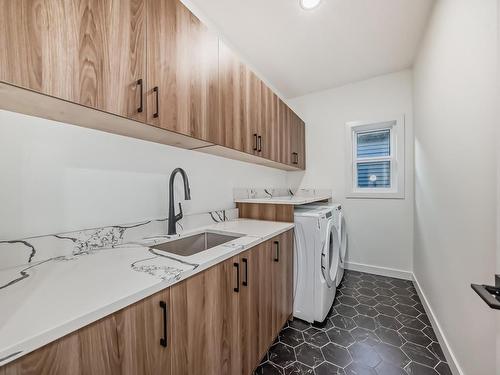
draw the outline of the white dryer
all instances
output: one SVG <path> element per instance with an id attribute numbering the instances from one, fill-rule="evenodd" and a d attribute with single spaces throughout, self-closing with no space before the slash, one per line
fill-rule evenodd
<path id="1" fill-rule="evenodd" d="M 336 287 L 340 284 L 343 278 L 345 266 L 345 260 L 347 252 L 348 241 L 345 218 L 343 214 L 341 205 L 337 203 L 312 203 L 303 207 L 318 208 L 325 208 L 330 209 L 334 218 L 333 222 L 338 232 L 338 236 L 340 241 L 340 245 L 339 258 L 338 269 L 336 283 Z"/>
<path id="2" fill-rule="evenodd" d="M 334 216 L 331 209 L 327 207 L 311 207 L 295 206 L 295 213 L 294 278 L 294 316 L 309 322 L 322 322 L 326 317 L 333 303 L 335 297 L 340 247 L 339 233 L 334 224 Z"/>

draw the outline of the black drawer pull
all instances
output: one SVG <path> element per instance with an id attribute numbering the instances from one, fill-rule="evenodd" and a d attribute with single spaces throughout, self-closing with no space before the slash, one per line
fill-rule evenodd
<path id="1" fill-rule="evenodd" d="M 261 152 L 262 152 L 262 136 L 259 135 L 258 138 L 258 150 L 256 151 Z"/>
<path id="2" fill-rule="evenodd" d="M 137 84 L 140 88 L 139 92 L 140 96 L 140 105 L 138 109 L 137 110 L 138 113 L 142 113 L 143 111 L 143 80 L 141 79 L 140 78 L 137 82 Z"/>
<path id="3" fill-rule="evenodd" d="M 154 114 L 153 115 L 154 118 L 158 118 L 159 116 L 159 90 L 158 86 L 155 86 L 153 89 L 153 91 L 155 96 L 156 110 Z"/>
<path id="4" fill-rule="evenodd" d="M 239 263 L 236 263 L 236 261 L 233 265 L 236 269 L 236 287 L 234 288 L 234 292 L 238 293 L 239 292 L 240 276 L 239 267 Z"/>
<path id="5" fill-rule="evenodd" d="M 275 249 L 275 255 L 274 260 L 275 262 L 279 262 L 280 252 L 280 245 L 279 241 L 274 241 Z"/>
<path id="6" fill-rule="evenodd" d="M 254 139 L 254 143 L 253 150 L 256 151 L 258 150 L 258 137 L 256 133 L 253 134 Z"/>
<path id="7" fill-rule="evenodd" d="M 160 303 L 159 304 L 163 311 L 163 338 L 160 339 L 160 345 L 164 347 L 167 347 L 167 305 L 165 301 L 160 301 Z"/>
<path id="8" fill-rule="evenodd" d="M 245 267 L 245 278 L 243 282 L 242 283 L 243 286 L 248 286 L 248 260 L 245 258 L 243 258 L 242 261 L 244 263 Z"/>

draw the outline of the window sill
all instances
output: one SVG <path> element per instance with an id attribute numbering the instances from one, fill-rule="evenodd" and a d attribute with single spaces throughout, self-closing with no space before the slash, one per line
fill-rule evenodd
<path id="1" fill-rule="evenodd" d="M 404 192 L 357 192 L 359 191 L 351 192 L 353 191 L 346 193 L 346 198 L 349 199 L 405 199 L 405 195 Z"/>

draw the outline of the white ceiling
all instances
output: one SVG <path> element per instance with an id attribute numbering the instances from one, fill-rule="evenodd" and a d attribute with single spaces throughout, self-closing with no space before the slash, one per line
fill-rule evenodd
<path id="1" fill-rule="evenodd" d="M 410 67 L 412 64 L 434 0 L 323 0 L 319 7 L 311 11 L 302 11 L 297 0 L 186 0 L 187 5 L 194 5 L 212 25 L 220 31 L 222 35 L 266 80 L 286 97 L 294 97 Z"/>

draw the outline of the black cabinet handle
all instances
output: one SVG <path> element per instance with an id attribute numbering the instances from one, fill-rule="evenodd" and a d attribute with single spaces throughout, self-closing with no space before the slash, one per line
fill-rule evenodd
<path id="1" fill-rule="evenodd" d="M 258 150 L 258 137 L 256 133 L 253 134 L 254 140 L 254 145 L 253 150 L 256 151 Z"/>
<path id="2" fill-rule="evenodd" d="M 167 347 L 167 305 L 165 301 L 160 301 L 160 303 L 159 304 L 163 311 L 163 338 L 160 339 L 160 345 L 164 347 Z"/>
<path id="3" fill-rule="evenodd" d="M 279 262 L 280 252 L 280 245 L 279 241 L 274 241 L 275 249 L 275 255 L 274 260 L 275 262 Z"/>
<path id="4" fill-rule="evenodd" d="M 236 269 L 236 287 L 234 288 L 234 292 L 238 293 L 239 292 L 240 276 L 239 267 L 239 263 L 234 262 L 233 265 Z"/>
<path id="5" fill-rule="evenodd" d="M 292 154 L 292 163 L 294 164 L 298 164 L 298 153 L 294 152 Z"/>
<path id="6" fill-rule="evenodd" d="M 243 258 L 242 261 L 244 263 L 245 267 L 245 278 L 243 282 L 242 283 L 243 286 L 248 286 L 248 260 L 245 258 Z"/>
<path id="7" fill-rule="evenodd" d="M 258 138 L 258 150 L 256 151 L 261 152 L 262 152 L 262 136 L 259 135 Z"/>
<path id="8" fill-rule="evenodd" d="M 140 105 L 138 109 L 137 110 L 138 113 L 142 113 L 143 111 L 143 80 L 141 79 L 140 78 L 137 82 L 137 86 L 141 87 L 140 88 L 139 92 L 140 96 Z"/>
<path id="9" fill-rule="evenodd" d="M 153 89 L 153 91 L 155 96 L 156 110 L 154 114 L 153 115 L 154 118 L 158 118 L 159 116 L 159 90 L 158 86 L 155 86 Z"/>

